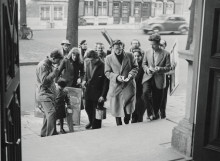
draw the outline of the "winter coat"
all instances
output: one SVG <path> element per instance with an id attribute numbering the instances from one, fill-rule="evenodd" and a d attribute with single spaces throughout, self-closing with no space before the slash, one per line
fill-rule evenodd
<path id="1" fill-rule="evenodd" d="M 63 59 L 59 67 L 59 71 L 58 76 L 60 76 L 66 80 L 67 82 L 67 87 L 77 87 L 77 79 L 80 78 L 82 79 L 84 75 L 84 68 L 83 63 L 79 62 L 76 62 L 71 59 L 73 58 L 69 58 L 67 57 Z"/>
<path id="2" fill-rule="evenodd" d="M 135 108 L 136 90 L 136 86 L 135 79 L 134 79 L 138 72 L 138 66 L 137 62 L 134 58 L 133 54 L 131 53 L 127 53 L 123 51 L 124 56 L 121 65 L 114 52 L 106 57 L 105 66 L 105 73 L 106 77 L 110 80 L 109 88 L 110 104 L 111 111 L 113 116 L 118 117 L 124 117 L 124 110 L 125 108 L 127 114 L 131 114 L 134 110 Z M 124 82 L 122 83 L 117 81 L 117 77 L 120 75 L 125 77 L 126 79 L 130 73 L 132 77 L 129 82 Z"/>
<path id="3" fill-rule="evenodd" d="M 56 97 L 56 88 L 55 84 L 54 79 L 56 76 L 54 72 L 53 73 L 52 63 L 48 58 L 44 60 L 38 63 L 40 64 L 37 65 L 36 72 L 37 81 L 36 86 L 36 100 L 39 101 L 54 101 Z"/>
<path id="4" fill-rule="evenodd" d="M 85 96 L 85 100 L 95 101 L 99 101 L 97 100 L 102 96 L 105 100 L 108 90 L 108 85 L 106 76 L 104 74 L 104 64 L 100 59 L 99 61 L 95 63 L 93 70 L 92 68 L 91 59 L 87 58 L 86 57 L 85 64 L 85 75 L 84 79 L 86 82 Z"/>
<path id="5" fill-rule="evenodd" d="M 70 100 L 68 95 L 68 91 L 65 89 L 57 89 L 57 94 L 55 102 L 56 102 L 56 109 L 57 119 L 65 118 L 66 116 L 66 112 L 65 108 L 66 104 L 68 106 L 70 106 Z"/>

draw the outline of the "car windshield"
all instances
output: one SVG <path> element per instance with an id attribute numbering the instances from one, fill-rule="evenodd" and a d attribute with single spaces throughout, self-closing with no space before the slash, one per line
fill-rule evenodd
<path id="1" fill-rule="evenodd" d="M 156 17 L 152 18 L 152 19 L 157 20 L 165 20 L 166 18 L 166 16 L 160 16 Z"/>

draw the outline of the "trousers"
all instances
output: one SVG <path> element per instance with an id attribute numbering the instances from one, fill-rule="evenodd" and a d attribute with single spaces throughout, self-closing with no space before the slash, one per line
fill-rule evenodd
<path id="1" fill-rule="evenodd" d="M 41 103 L 43 110 L 44 108 L 44 112 L 43 125 L 41 131 L 41 135 L 42 137 L 55 135 L 57 134 L 56 127 L 56 112 L 54 104 L 52 101 L 42 101 Z"/>
<path id="2" fill-rule="evenodd" d="M 98 105 L 98 101 L 85 100 L 85 109 L 87 113 L 89 121 L 89 122 L 92 126 L 92 129 L 96 129 L 101 128 L 102 120 L 99 120 L 95 118 L 97 105 Z"/>

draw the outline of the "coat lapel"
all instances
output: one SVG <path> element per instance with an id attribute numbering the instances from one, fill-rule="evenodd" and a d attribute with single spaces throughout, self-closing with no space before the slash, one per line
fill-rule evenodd
<path id="1" fill-rule="evenodd" d="M 97 64 L 96 64 L 91 72 L 91 79 L 92 79 L 97 69 L 101 64 L 100 59 L 98 63 L 97 61 Z M 91 65 L 91 64 L 90 63 L 90 65 Z"/>
<path id="2" fill-rule="evenodd" d="M 121 74 L 127 65 L 128 63 L 128 56 L 124 53 L 123 52 L 124 56 L 121 67 L 120 72 Z"/>
<path id="3" fill-rule="evenodd" d="M 162 60 L 164 56 L 164 52 L 161 50 L 162 51 L 158 56 L 156 63 L 155 61 L 155 66 L 157 66 Z"/>

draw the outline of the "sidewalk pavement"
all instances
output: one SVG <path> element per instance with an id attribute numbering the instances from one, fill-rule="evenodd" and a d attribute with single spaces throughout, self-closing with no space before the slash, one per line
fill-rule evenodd
<path id="1" fill-rule="evenodd" d="M 186 160 L 186 158 L 173 150 L 171 146 L 171 142 L 172 130 L 184 116 L 185 98 L 185 94 L 183 91 L 177 92 L 175 96 L 168 96 L 167 115 L 167 119 L 152 121 L 153 122 L 146 120 L 146 114 L 144 117 L 144 122 L 140 123 L 125 125 L 117 127 L 115 122 L 115 118 L 108 112 L 107 119 L 103 120 L 102 127 L 101 129 L 93 130 L 86 130 L 85 125 L 89 122 L 85 110 L 81 110 L 81 121 L 80 125 L 74 127 L 74 132 L 51 137 L 41 138 L 40 135 L 43 119 L 41 118 L 34 117 L 33 113 L 34 105 L 34 100 L 35 66 L 21 66 L 21 103 L 22 115 L 21 119 L 22 129 L 22 141 L 23 161 L 68 161 L 70 160 L 83 161 L 157 161 Z M 68 132 L 67 124 L 64 124 L 64 129 Z M 57 126 L 58 131 L 59 133 L 59 126 Z"/>

